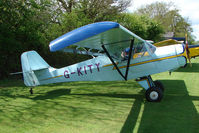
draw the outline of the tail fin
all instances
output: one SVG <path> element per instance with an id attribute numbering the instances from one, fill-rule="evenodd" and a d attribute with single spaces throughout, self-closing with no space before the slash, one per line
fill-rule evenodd
<path id="1" fill-rule="evenodd" d="M 24 84 L 27 86 L 36 86 L 40 84 L 34 72 L 35 71 L 46 69 L 48 69 L 50 67 L 39 54 L 35 51 L 27 51 L 29 52 L 24 52 L 21 56 L 22 72 L 23 70 Z"/>

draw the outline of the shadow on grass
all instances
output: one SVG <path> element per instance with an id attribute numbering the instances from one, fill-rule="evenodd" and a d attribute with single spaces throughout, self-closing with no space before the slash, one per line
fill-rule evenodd
<path id="1" fill-rule="evenodd" d="M 137 120 L 140 112 L 141 110 L 141 105 L 143 102 L 143 97 L 139 97 L 141 98 L 136 98 L 134 103 L 133 104 L 133 105 L 130 111 L 126 120 L 125 119 L 125 123 L 124 123 L 122 128 L 120 132 L 123 133 L 132 133 L 136 125 Z"/>
<path id="2" fill-rule="evenodd" d="M 144 97 L 143 96 L 144 90 L 139 92 L 139 94 L 127 94 L 109 93 L 74 93 L 69 93 L 71 92 L 70 89 L 59 89 L 57 90 L 49 91 L 49 92 L 42 96 L 42 95 L 37 96 L 32 99 L 35 100 L 42 100 L 51 99 L 64 95 L 68 94 L 66 95 L 71 96 L 75 96 L 75 98 L 80 99 L 90 97 L 96 97 L 95 99 L 99 99 L 97 97 L 105 97 L 116 98 L 120 98 L 135 99 L 135 101 L 126 120 L 122 128 L 121 133 L 129 133 L 133 131 L 135 125 L 140 111 L 141 105 L 143 102 Z M 108 101 L 106 101 L 107 103 L 105 104 L 111 105 Z M 89 110 L 86 110 L 87 114 L 88 114 Z M 93 84 L 92 82 L 91 84 Z"/>
<path id="3" fill-rule="evenodd" d="M 183 80 L 161 80 L 164 85 L 166 90 L 165 89 L 164 97 L 162 101 L 158 103 L 154 103 L 146 102 L 144 104 L 144 110 L 142 116 L 140 116 L 141 121 L 138 128 L 138 132 L 145 133 L 145 132 L 150 133 L 159 132 L 163 133 L 178 132 L 184 133 L 191 132 L 199 132 L 197 127 L 199 124 L 199 115 L 193 103 L 193 101 L 198 101 L 199 97 L 195 96 L 189 96 L 186 86 Z M 140 99 L 136 99 L 124 124 L 120 132 L 123 133 L 132 133 L 135 129 L 136 121 L 141 110 L 141 104 L 143 103 Z"/>
<path id="4" fill-rule="evenodd" d="M 188 73 L 192 72 L 196 73 L 197 72 L 198 74 L 199 70 L 198 67 L 199 69 L 199 63 L 192 63 L 192 67 L 191 68 L 190 64 L 186 64 L 188 65 L 184 68 L 180 68 L 174 71 L 177 72 L 190 72 Z"/>
<path id="5" fill-rule="evenodd" d="M 94 93 L 91 94 L 73 94 L 70 96 L 74 95 L 78 96 L 99 96 L 125 98 L 134 98 L 135 96 L 136 95 L 124 94 L 105 94 L 95 93 L 92 90 L 92 86 L 96 91 L 96 86 L 103 86 L 103 88 L 114 87 L 129 87 L 133 88 L 134 87 L 138 87 L 138 85 L 136 84 L 132 84 L 132 81 L 128 82 L 124 81 L 111 81 L 97 82 L 93 81 L 87 82 L 74 82 L 62 83 L 58 83 L 46 85 L 44 85 L 40 87 L 33 88 L 34 93 L 32 98 L 28 95 L 29 89 L 28 87 L 25 87 L 22 81 L 23 80 L 3 80 L 5 81 L 1 81 L 2 84 L 0 84 L 0 96 L 6 96 L 12 98 L 31 98 L 32 100 L 38 100 L 53 99 L 57 97 L 70 94 L 71 90 L 69 86 L 74 87 L 75 90 L 87 90 Z M 60 88 L 55 88 L 55 90 L 46 90 L 45 87 L 54 87 L 58 86 Z M 35 92 L 34 90 L 38 89 L 36 88 L 42 88 L 39 90 L 43 90 L 43 92 Z M 25 93 L 20 91 L 26 91 L 27 93 L 28 94 L 22 95 L 20 94 L 24 94 Z M 69 89 L 63 87 L 67 86 Z M 12 87 L 9 89 L 7 89 L 7 87 Z M 89 88 L 87 87 L 90 86 Z"/>
<path id="6" fill-rule="evenodd" d="M 70 94 L 70 96 L 77 96 L 81 97 L 83 96 L 98 97 L 106 97 L 117 98 L 121 98 L 136 99 L 143 99 L 143 97 L 141 93 L 139 94 L 126 94 L 112 93 L 94 93 L 84 94 L 86 93 L 82 94 L 78 94 L 77 93 L 73 94 Z"/>
<path id="7" fill-rule="evenodd" d="M 126 98 L 135 99 L 135 100 L 123 125 L 120 131 L 122 133 L 132 133 L 135 129 L 139 132 L 148 132 L 146 133 L 155 132 L 167 133 L 174 132 L 179 132 L 183 133 L 192 132 L 198 132 L 199 116 L 194 104 L 193 105 L 193 101 L 198 101 L 199 97 L 195 96 L 189 96 L 184 80 L 161 80 L 165 87 L 164 98 L 160 103 L 153 103 L 145 102 L 143 96 L 145 92 L 141 92 L 137 94 L 118 93 L 118 90 L 114 93 L 96 93 L 91 91 L 91 93 L 88 92 L 84 93 L 71 93 L 70 89 L 63 89 L 61 85 L 60 88 L 55 90 L 51 90 L 46 93 L 42 93 L 37 95 L 32 98 L 17 94 L 13 94 L 5 88 L 0 94 L 3 95 L 14 98 L 20 97 L 27 99 L 35 100 L 33 105 L 29 106 L 25 102 L 23 106 L 22 105 L 21 100 L 19 105 L 15 104 L 11 105 L 7 105 L 8 102 L 5 102 L 5 106 L 19 113 L 16 120 L 16 114 L 11 118 L 17 122 L 24 121 L 23 117 L 24 115 L 23 110 L 30 111 L 29 116 L 39 119 L 41 117 L 44 119 L 48 119 L 52 115 L 46 113 L 46 110 L 52 110 L 52 112 L 56 111 L 58 118 L 55 116 L 53 117 L 57 118 L 57 122 L 64 122 L 68 120 L 69 116 L 71 120 L 75 118 L 76 121 L 85 119 L 89 117 L 94 118 L 99 120 L 108 119 L 108 117 L 100 117 L 98 118 L 96 114 L 109 114 L 110 110 L 103 112 L 107 110 L 100 110 L 91 108 L 87 108 L 80 105 L 78 100 L 73 103 L 67 102 L 67 99 L 71 98 L 79 98 L 81 103 L 88 102 L 97 102 L 94 104 L 98 104 L 98 102 L 103 102 L 109 106 L 117 106 L 116 102 L 112 104 L 103 97 Z M 128 88 L 129 85 L 136 86 L 131 82 L 106 82 L 105 85 L 106 88 L 110 86 L 125 86 Z M 104 82 L 80 82 L 76 84 L 81 86 L 75 89 L 80 89 L 83 85 L 83 87 L 95 85 L 104 85 Z M 66 119 L 60 121 L 67 110 L 69 115 L 65 115 Z M 38 124 L 39 122 L 35 120 L 31 120 L 33 124 Z M 2 107 L 2 112 L 7 112 L 9 111 Z M 11 113 L 1 113 L 4 115 L 8 115 Z M 58 100 L 54 99 L 58 97 L 62 98 Z M 144 110 L 141 109 L 142 105 L 144 105 Z M 140 123 L 138 127 L 136 126 L 137 122 Z M 60 97 L 64 95 L 68 95 L 65 97 Z M 142 110 L 142 116 L 139 115 Z M 74 83 L 70 83 L 71 87 Z M 139 116 L 141 121 L 138 121 Z M 87 100 L 91 97 L 90 101 Z M 53 99 L 51 100 L 45 100 L 47 99 Z M 31 119 L 27 119 L 28 122 Z M 74 105 L 78 103 L 75 107 Z"/>
<path id="8" fill-rule="evenodd" d="M 47 85 L 43 85 L 49 87 L 58 86 L 58 85 L 60 86 L 65 85 L 63 86 L 69 85 L 67 86 L 72 86 L 76 87 L 76 85 L 79 89 L 79 85 L 81 87 L 96 86 L 94 85 L 101 86 L 105 86 L 118 87 L 119 84 L 121 88 L 123 86 L 128 87 L 126 86 L 131 87 L 139 87 L 139 85 L 137 84 L 132 84 L 132 81 L 82 81 L 78 82 L 74 82 L 60 83 L 56 83 Z"/>
<path id="9" fill-rule="evenodd" d="M 53 99 L 59 97 L 63 95 L 67 95 L 70 94 L 71 90 L 69 89 L 60 89 L 56 90 L 50 91 L 46 93 L 43 95 L 39 95 L 31 99 L 36 100 L 40 100 Z"/>
<path id="10" fill-rule="evenodd" d="M 100 97 L 104 97 L 121 98 L 131 98 L 133 99 L 138 97 L 141 95 L 133 94 L 126 94 L 116 91 L 110 91 L 110 93 L 105 92 L 105 93 L 94 92 L 96 91 L 94 90 L 101 90 L 101 87 L 107 89 L 108 91 L 109 87 L 120 88 L 124 87 L 125 88 L 134 88 L 141 87 L 137 84 L 131 82 L 133 81 L 106 81 L 102 82 L 96 81 L 98 82 L 92 81 L 89 82 L 71 82 L 63 84 L 63 85 L 64 85 L 70 88 L 70 87 L 74 87 L 74 90 L 83 90 L 83 92 L 81 93 L 71 93 L 71 89 L 57 88 L 56 87 L 56 90 L 47 91 L 49 92 L 40 93 L 42 95 L 39 95 L 33 98 L 33 100 L 39 100 L 52 99 L 63 95 L 67 95 L 79 97 L 88 96 L 95 97 L 99 96 Z M 54 85 L 44 85 L 48 87 L 52 86 L 56 86 Z M 85 93 L 84 91 L 88 91 L 90 93 Z M 39 93 L 35 93 L 38 94 L 40 94 Z M 61 85 L 62 85 L 62 84 L 58 84 Z"/>

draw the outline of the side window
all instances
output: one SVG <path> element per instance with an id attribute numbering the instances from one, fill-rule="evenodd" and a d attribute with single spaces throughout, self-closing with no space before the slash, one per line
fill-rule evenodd
<path id="1" fill-rule="evenodd" d="M 147 50 L 146 45 L 144 41 L 142 41 L 135 39 L 134 42 L 132 52 L 132 58 L 134 59 L 146 56 L 149 56 L 149 54 Z M 128 59 L 130 50 L 130 49 L 129 45 L 128 47 L 126 47 L 123 51 L 121 55 L 123 57 L 123 61 Z"/>
<path id="2" fill-rule="evenodd" d="M 121 61 L 125 61 L 128 60 L 129 55 L 130 51 L 131 40 L 126 40 L 122 41 L 108 44 L 104 44 L 105 47 L 108 51 L 111 57 L 115 60 L 119 62 Z M 150 56 L 151 51 L 153 51 L 150 49 L 154 49 L 149 46 L 148 45 L 144 40 L 141 40 L 137 38 L 134 38 L 134 40 L 132 52 L 132 58 L 134 59 L 147 56 Z M 148 50 L 150 50 L 150 53 L 149 52 Z"/>

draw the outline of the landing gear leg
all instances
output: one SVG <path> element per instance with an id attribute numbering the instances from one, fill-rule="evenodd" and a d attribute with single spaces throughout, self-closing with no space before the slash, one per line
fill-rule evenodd
<path id="1" fill-rule="evenodd" d="M 32 96 L 33 93 L 33 88 L 30 88 L 30 91 L 29 91 Z"/>
<path id="2" fill-rule="evenodd" d="M 162 90 L 163 93 L 164 91 L 164 87 L 162 83 L 162 82 L 159 81 L 159 80 L 155 80 L 157 81 L 154 81 L 155 86 L 156 86 Z"/>
<path id="3" fill-rule="evenodd" d="M 143 77 L 135 80 L 146 90 L 145 96 L 147 101 L 152 102 L 160 102 L 162 100 L 163 96 L 164 87 L 163 86 L 161 82 L 159 81 L 154 81 L 154 83 L 150 75 L 145 77 Z"/>

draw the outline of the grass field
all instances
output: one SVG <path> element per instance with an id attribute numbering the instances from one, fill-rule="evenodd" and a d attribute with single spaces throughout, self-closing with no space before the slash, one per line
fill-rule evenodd
<path id="1" fill-rule="evenodd" d="M 145 92 L 134 80 L 117 82 L 82 82 L 64 83 L 35 87 L 33 96 L 29 94 L 29 88 L 25 87 L 21 80 L 4 80 L 0 81 L 0 133 L 130 133 L 134 132 L 147 133 L 199 133 L 199 59 L 193 59 L 193 68 L 187 67 L 174 72 L 170 76 L 168 72 L 155 75 L 152 76 L 154 80 L 161 80 L 165 87 L 164 99 L 159 103 L 150 103 L 145 100 Z"/>

